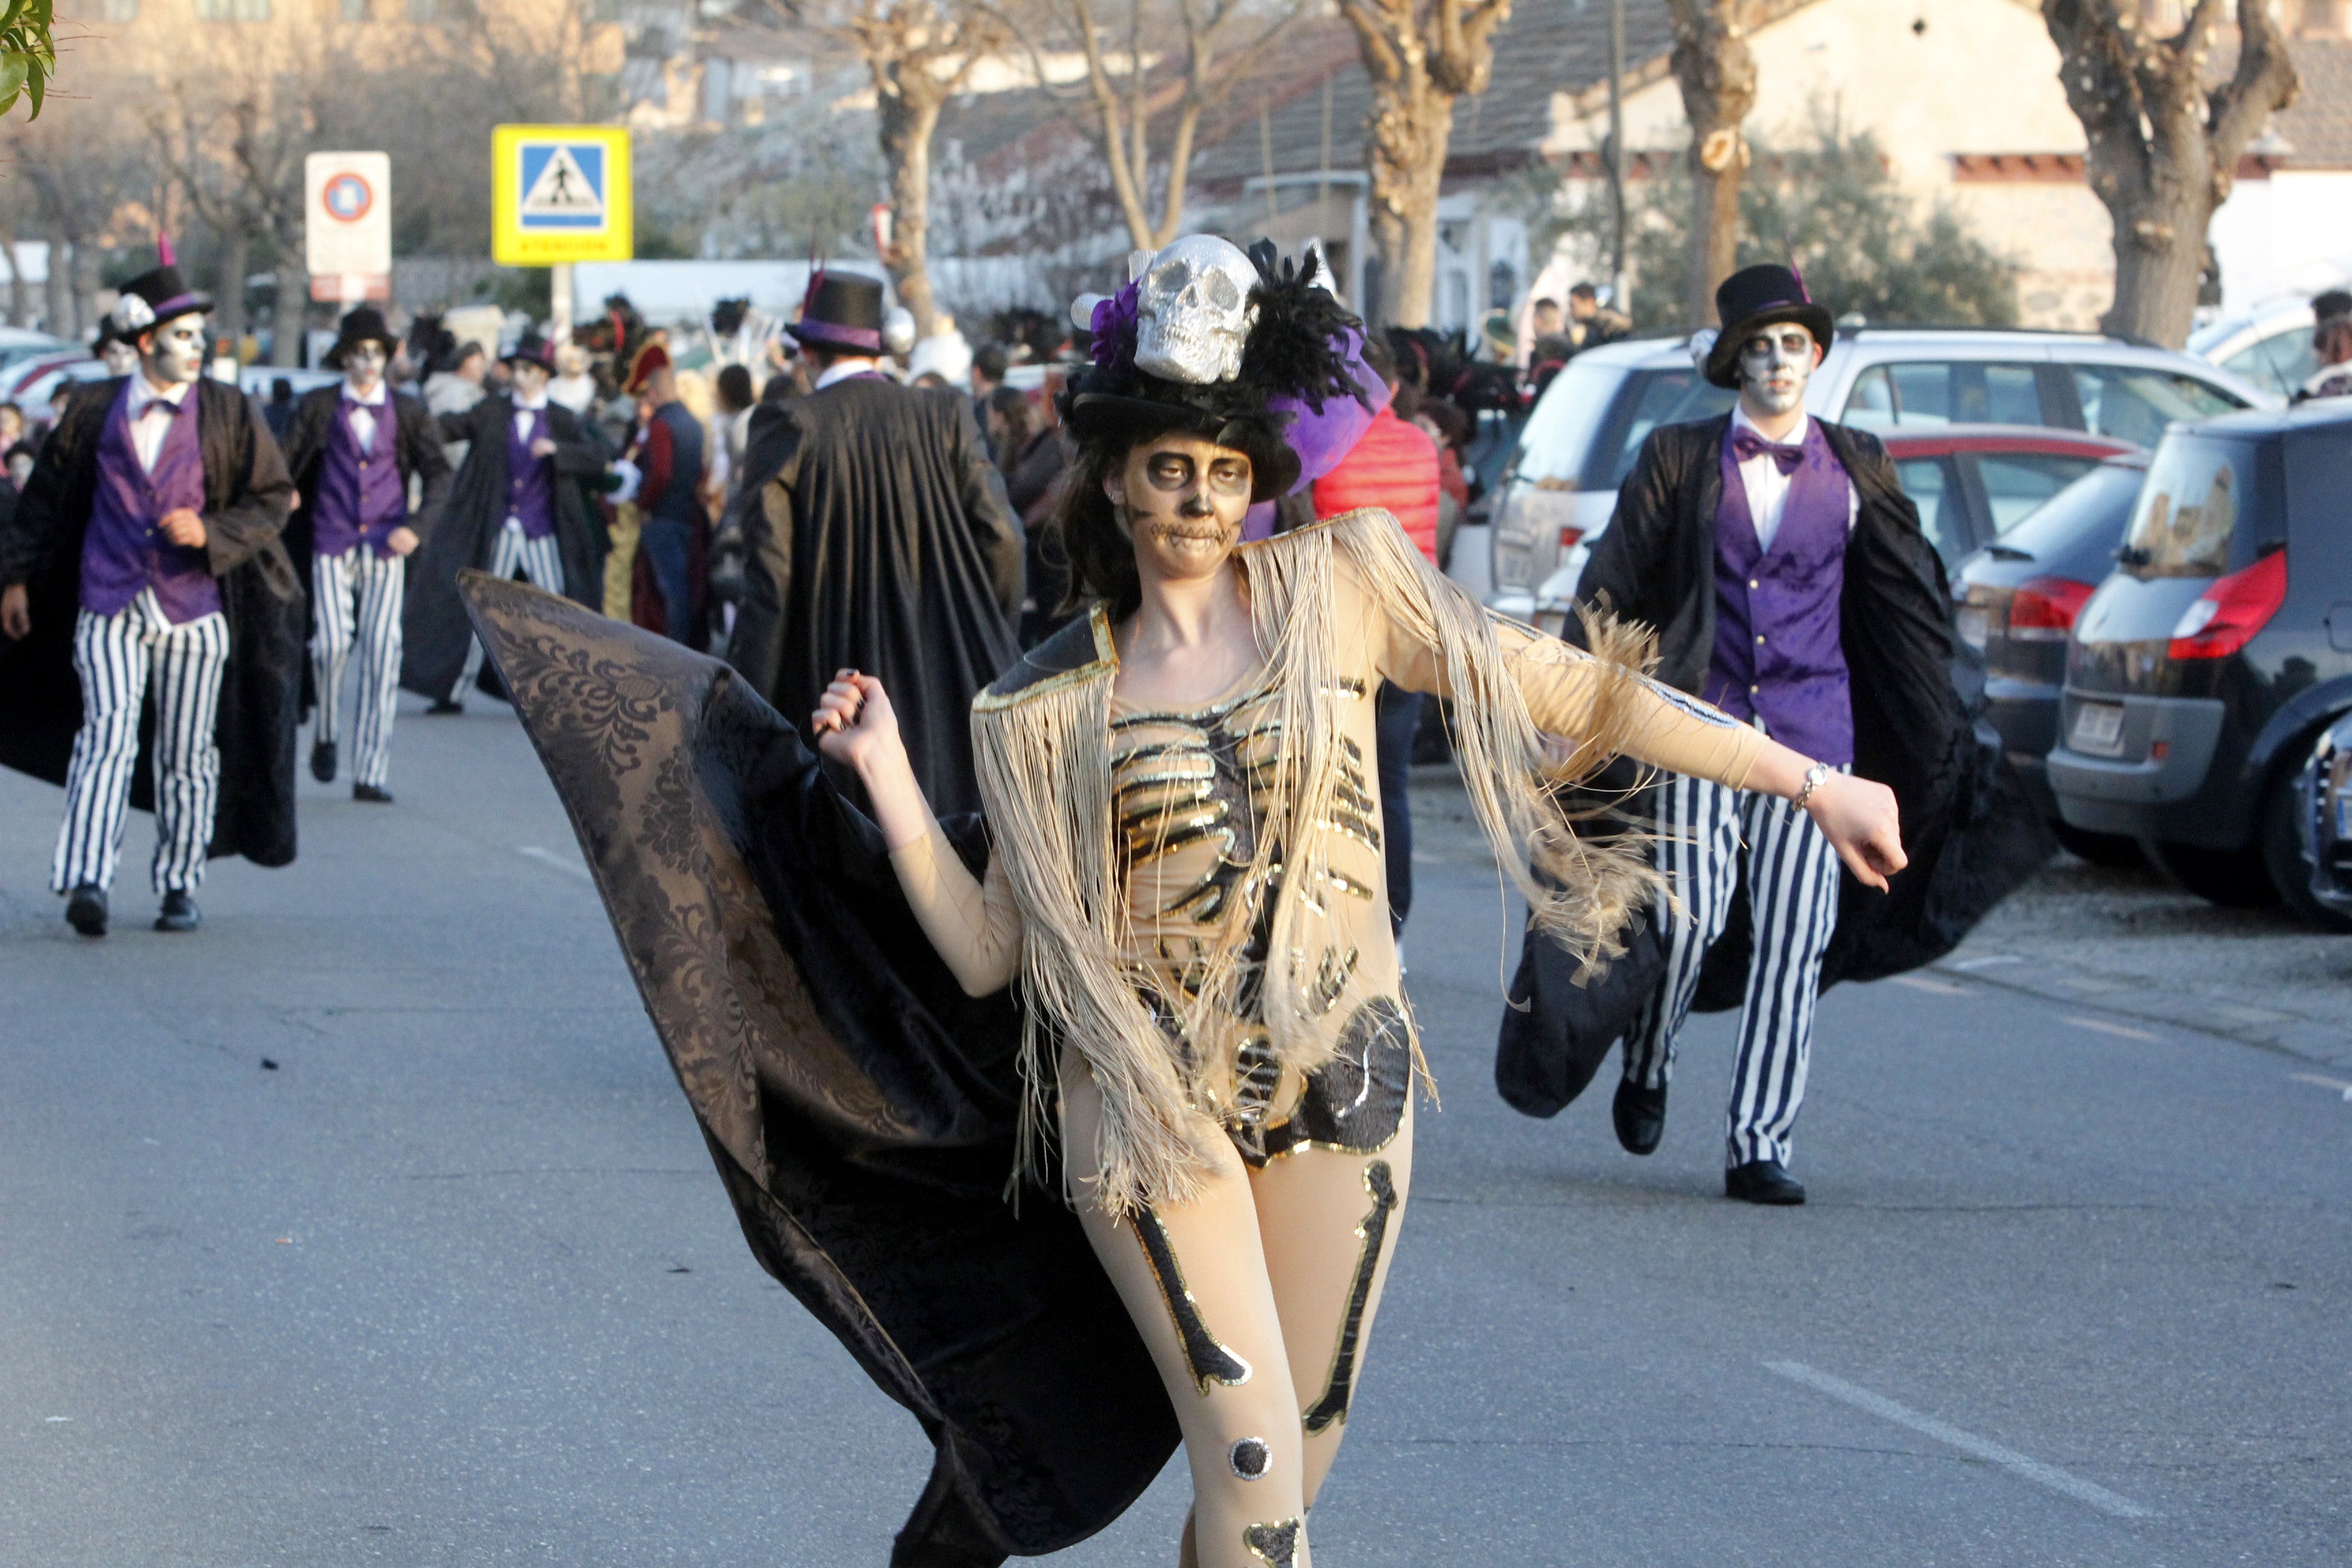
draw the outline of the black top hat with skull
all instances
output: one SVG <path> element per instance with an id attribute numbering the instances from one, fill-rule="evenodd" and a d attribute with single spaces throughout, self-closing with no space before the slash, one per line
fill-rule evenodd
<path id="1" fill-rule="evenodd" d="M 1718 387 L 1737 388 L 1740 382 L 1738 361 L 1743 345 L 1760 330 L 1786 321 L 1806 327 L 1822 351 L 1831 347 L 1836 328 L 1829 310 L 1811 300 L 1801 276 L 1792 268 L 1770 264 L 1759 264 L 1736 271 L 1718 287 L 1716 304 L 1722 329 L 1707 350 L 1703 371 L 1707 380 Z"/>
<path id="2" fill-rule="evenodd" d="M 1361 328 L 1321 283 L 1319 258 L 1311 252 L 1299 265 L 1278 261 L 1273 242 L 1261 239 L 1246 252 L 1218 236 L 1194 235 L 1131 259 L 1132 281 L 1112 297 L 1082 296 L 1073 307 L 1073 320 L 1093 334 L 1093 363 L 1061 396 L 1063 420 L 1082 443 L 1139 442 L 1179 428 L 1202 435 L 1252 458 L 1254 500 L 1286 494 L 1297 476 L 1299 461 L 1282 433 L 1289 416 L 1270 406 L 1270 400 L 1286 396 L 1318 410 L 1332 397 L 1363 398 L 1347 361 L 1348 332 Z"/>
<path id="3" fill-rule="evenodd" d="M 373 342 L 381 344 L 388 360 L 399 351 L 400 340 L 390 329 L 381 310 L 373 305 L 362 304 L 347 312 L 339 324 L 337 342 L 322 356 L 322 365 L 331 370 L 342 370 L 346 353 L 362 342 Z"/>
<path id="4" fill-rule="evenodd" d="M 160 324 L 190 313 L 209 313 L 215 305 L 209 297 L 188 288 L 176 268 L 176 258 L 167 236 L 158 237 L 159 266 L 123 285 L 109 320 L 118 339 L 134 345 L 142 335 Z"/>

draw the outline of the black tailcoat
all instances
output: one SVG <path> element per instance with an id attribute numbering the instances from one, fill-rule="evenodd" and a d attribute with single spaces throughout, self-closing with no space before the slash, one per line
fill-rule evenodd
<path id="1" fill-rule="evenodd" d="M 1024 529 L 980 440 L 968 399 L 950 392 L 907 388 L 877 377 L 854 377 L 787 404 L 755 409 L 745 460 L 746 474 L 767 476 L 735 509 L 744 534 L 746 584 L 728 656 L 761 694 L 795 722 L 803 721 L 837 668 L 855 668 L 883 679 L 905 730 L 918 778 L 933 807 L 942 815 L 980 809 L 969 731 L 971 700 L 1019 655 L 1017 626 L 1023 593 Z"/>
<path id="2" fill-rule="evenodd" d="M 205 483 L 205 548 L 230 632 L 230 654 L 221 689 L 215 734 L 223 763 L 211 855 L 240 855 L 268 867 L 295 858 L 294 755 L 309 595 L 280 540 L 294 491 L 278 447 L 252 400 L 233 385 L 205 378 L 194 385 Z M 0 763 L 61 784 L 82 720 L 82 698 L 72 654 L 83 543 L 94 503 L 100 438 L 125 382 L 119 377 L 78 387 L 43 449 L 13 518 L 0 527 L 0 583 L 27 584 L 33 629 L 19 644 L 0 637 Z M 152 806 L 152 714 L 142 725 L 142 755 L 132 773 L 131 804 L 143 810 Z"/>
<path id="3" fill-rule="evenodd" d="M 839 796 L 798 734 L 732 668 L 671 641 L 525 586 L 471 574 L 464 585 L 483 638 L 570 816 L 632 973 L 756 1258 L 920 1424 L 936 1448 L 933 1474 L 889 1561 L 899 1568 L 980 1568 L 1068 1546 L 1113 1521 L 1160 1473 L 1180 1434 L 1147 1351 L 1068 1207 L 1048 1190 L 1007 1201 L 1020 1100 L 1019 1017 L 1010 989 L 979 1000 L 964 995 L 912 917 L 877 828 Z M 945 824 L 968 865 L 983 869 L 988 843 L 976 816 Z"/>
<path id="4" fill-rule="evenodd" d="M 404 615 L 403 687 L 428 697 L 447 698 L 463 670 L 471 630 L 457 584 L 461 570 L 489 568 L 508 513 L 509 480 L 507 451 L 515 409 L 510 396 L 500 394 L 484 397 L 468 411 L 437 416 L 439 439 L 471 443 L 436 527 L 410 560 Z M 602 607 L 604 562 L 608 544 L 602 521 L 591 515 L 578 479 L 600 476 L 606 465 L 602 447 L 584 431 L 577 414 L 551 400 L 546 410 L 557 482 L 551 487 L 564 595 L 593 609 Z"/>
<path id="5" fill-rule="evenodd" d="M 1950 951 L 1987 910 L 2045 860 L 2054 847 L 1989 729 L 1978 725 L 1981 662 L 1955 637 L 1948 578 L 1883 446 L 1866 432 L 1824 422 L 1823 434 L 1852 481 L 1860 507 L 1844 556 L 1840 634 L 1850 677 L 1857 774 L 1886 784 L 1897 799 L 1908 866 L 1882 895 L 1843 871 L 1837 926 L 1825 956 L 1821 984 L 1880 978 L 1927 963 Z M 1657 429 L 1647 437 L 1579 584 L 1581 599 L 1656 629 L 1660 679 L 1697 694 L 1712 658 L 1716 632 L 1716 521 L 1723 489 L 1720 456 L 1729 415 Z M 1539 1115 L 1559 1110 L 1583 1084 L 1543 1067 L 1559 1050 L 1590 1065 L 1625 1032 L 1664 964 L 1654 931 L 1643 930 L 1612 973 L 1577 988 L 1566 955 L 1531 931 L 1514 995 L 1534 1000 L 1530 1013 L 1506 1012 L 1497 1072 L 1507 1100 Z M 1696 1007 L 1723 1011 L 1742 1003 L 1752 941 L 1744 886 L 1723 936 L 1707 955 Z M 1647 817 L 1646 802 L 1633 801 L 1632 815 Z"/>

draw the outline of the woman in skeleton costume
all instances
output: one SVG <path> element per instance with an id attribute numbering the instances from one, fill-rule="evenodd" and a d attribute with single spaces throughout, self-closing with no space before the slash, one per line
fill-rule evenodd
<path id="1" fill-rule="evenodd" d="M 1489 616 L 1427 565 L 1387 512 L 1361 510 L 1243 546 L 1241 522 L 1253 501 L 1283 495 L 1298 469 L 1274 408 L 1350 395 L 1345 319 L 1311 275 L 1196 236 L 1157 253 L 1122 295 L 1090 304 L 1096 365 L 1066 395 L 1065 416 L 1081 447 L 1056 525 L 1091 611 L 1029 655 L 974 702 L 972 726 L 992 849 L 983 877 L 970 870 L 921 798 L 880 683 L 843 670 L 812 720 L 823 752 L 862 780 L 913 913 L 966 992 L 982 996 L 1018 980 L 1024 1003 L 1023 1166 L 1037 1170 L 1057 1124 L 1066 1192 L 1175 1404 L 1195 1488 L 1181 1561 L 1209 1568 L 1308 1568 L 1306 1517 L 1339 1444 L 1411 1183 L 1416 1042 L 1386 910 L 1371 699 L 1382 679 L 1454 699 L 1463 774 L 1478 820 L 1546 931 L 1591 962 L 1604 961 L 1625 915 L 1653 895 L 1643 846 L 1580 844 L 1546 786 L 1622 753 L 1677 772 L 1792 798 L 1813 816 L 1859 878 L 1876 885 L 1904 864 L 1892 796 L 1881 786 L 1830 770 L 1637 673 L 1646 637 L 1603 626 L 1592 656 Z"/>

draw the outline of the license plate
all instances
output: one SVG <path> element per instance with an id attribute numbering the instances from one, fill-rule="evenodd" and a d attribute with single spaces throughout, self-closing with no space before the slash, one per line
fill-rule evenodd
<path id="1" fill-rule="evenodd" d="M 2121 705 L 2085 702 L 2078 704 L 2070 738 L 2074 749 L 2101 755 L 2119 755 L 2123 750 L 2122 733 L 2124 709 Z"/>
<path id="2" fill-rule="evenodd" d="M 1985 648 L 1989 643 L 1990 612 L 1982 606 L 1969 606 L 1958 609 L 1957 616 L 1957 630 L 1962 640 L 1979 649 Z"/>

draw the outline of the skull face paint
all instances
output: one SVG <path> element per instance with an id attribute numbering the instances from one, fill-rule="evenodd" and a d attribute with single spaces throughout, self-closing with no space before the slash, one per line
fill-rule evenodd
<path id="1" fill-rule="evenodd" d="M 142 335 L 142 360 L 149 380 L 163 385 L 193 384 L 201 377 L 208 344 L 204 316 L 190 312 L 163 321 Z"/>
<path id="2" fill-rule="evenodd" d="M 140 366 L 141 356 L 135 345 L 122 342 L 119 339 L 110 339 L 100 350 L 99 356 L 104 365 L 110 377 L 127 376 Z"/>
<path id="3" fill-rule="evenodd" d="M 1822 352 L 1808 330 L 1794 322 L 1779 322 L 1759 330 L 1740 346 L 1738 360 L 1742 399 L 1753 415 L 1785 416 L 1801 406 L 1809 379 Z"/>
<path id="4" fill-rule="evenodd" d="M 1258 314 L 1250 296 L 1258 280 L 1255 268 L 1236 246 L 1214 236 L 1197 235 L 1182 237 L 1156 254 L 1143 273 L 1138 293 L 1137 367 L 1149 374 L 1197 385 L 1231 380 L 1240 373 L 1244 345 Z"/>
<path id="5" fill-rule="evenodd" d="M 363 394 L 373 391 L 382 381 L 388 364 L 388 356 L 382 342 L 368 340 L 354 344 L 344 352 L 343 369 L 347 382 L 353 390 Z"/>
<path id="6" fill-rule="evenodd" d="M 1104 489 L 1136 553 L 1139 569 L 1155 579 L 1182 579 L 1207 575 L 1222 567 L 1238 543 L 1253 490 L 1253 471 L 1249 457 L 1199 436 L 1173 431 L 1132 448 L 1120 470 L 1106 478 Z"/>

